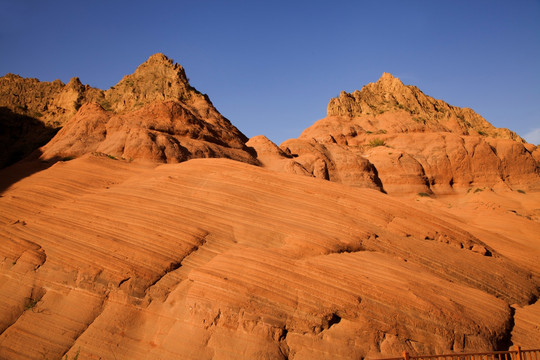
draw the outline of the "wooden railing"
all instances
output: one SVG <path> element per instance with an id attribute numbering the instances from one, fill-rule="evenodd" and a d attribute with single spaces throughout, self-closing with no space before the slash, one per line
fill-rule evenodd
<path id="1" fill-rule="evenodd" d="M 466 353 L 458 353 L 438 355 L 411 355 L 407 352 L 404 352 L 402 356 L 398 357 L 379 359 L 377 360 L 540 360 L 540 349 L 525 350 L 518 346 L 515 346 L 513 350 L 505 351 L 482 352 Z"/>

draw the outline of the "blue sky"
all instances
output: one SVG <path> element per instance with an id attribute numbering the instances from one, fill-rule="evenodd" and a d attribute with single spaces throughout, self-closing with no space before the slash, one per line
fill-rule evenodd
<path id="1" fill-rule="evenodd" d="M 0 0 L 0 76 L 9 72 L 46 81 L 58 79 L 65 82 L 77 75 L 84 83 L 107 90 L 125 75 L 132 72 L 153 53 L 162 52 L 184 66 L 193 86 L 208 95 L 220 112 L 249 137 L 264 134 L 278 144 L 289 138 L 298 137 L 301 131 L 325 116 L 328 101 L 342 90 L 350 92 L 378 79 L 383 72 L 390 72 L 407 84 L 416 85 L 427 94 L 456 106 L 472 108 L 497 127 L 508 127 L 535 144 L 540 142 L 540 0 L 492 1 L 293 1 L 137 1 L 114 1 Z"/>

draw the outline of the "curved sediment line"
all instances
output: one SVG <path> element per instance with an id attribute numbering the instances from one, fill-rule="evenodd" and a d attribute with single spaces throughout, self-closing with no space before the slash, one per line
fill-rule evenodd
<path id="1" fill-rule="evenodd" d="M 375 191 L 358 189 L 302 177 L 290 177 L 232 161 L 211 159 L 161 166 L 154 170 L 136 171 L 113 184 L 115 161 L 99 160 L 101 173 L 75 182 L 51 182 L 56 195 L 80 190 L 80 195 L 69 194 L 64 202 L 55 195 L 46 201 L 35 200 L 49 185 L 45 181 L 36 193 L 30 187 L 42 174 L 27 179 L 5 194 L 16 197 L 6 202 L 0 197 L 0 216 L 10 216 L 25 220 L 26 224 L 11 232 L 15 242 L 34 241 L 47 252 L 47 262 L 29 275 L 56 289 L 55 282 L 84 287 L 99 294 L 111 289 L 114 298 L 73 343 L 70 355 L 83 343 L 95 355 L 100 341 L 115 345 L 115 356 L 131 358 L 147 353 L 189 358 L 189 344 L 209 344 L 196 349 L 204 354 L 232 351 L 221 339 L 264 346 L 288 344 L 281 356 L 293 357 L 302 348 L 318 348 L 322 355 L 327 340 L 350 330 L 357 344 L 361 342 L 358 334 L 388 333 L 398 323 L 399 329 L 383 341 L 405 345 L 411 338 L 428 345 L 475 333 L 477 344 L 488 344 L 494 333 L 502 335 L 508 315 L 508 304 L 488 294 L 522 302 L 538 289 L 524 271 L 503 257 L 487 257 L 439 242 L 423 240 L 424 232 L 430 230 L 464 243 L 476 239 L 453 222 L 437 219 L 437 212 L 416 211 L 404 201 L 397 201 Z M 53 168 L 55 176 L 71 168 L 93 163 L 91 158 Z M 24 251 L 23 247 L 13 250 L 7 242 L 0 245 L 1 256 Z M 0 269 L 10 279 L 15 279 L 16 271 L 4 263 Z M 351 353 L 360 350 L 354 345 L 338 342 Z M 49 341 L 47 333 L 35 333 L 44 342 Z M 0 234 L 9 232 L 8 225 L 1 225 Z M 182 345 L 176 345 L 174 340 L 183 336 Z M 505 279 L 505 289 L 500 289 L 501 278 Z M 101 184 L 84 184 L 97 179 Z M 59 323 L 67 320 L 55 315 Z"/>

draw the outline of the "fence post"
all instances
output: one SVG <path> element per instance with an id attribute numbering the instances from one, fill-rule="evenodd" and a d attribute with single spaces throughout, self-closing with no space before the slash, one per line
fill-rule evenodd
<path id="1" fill-rule="evenodd" d="M 403 354 L 403 359 L 406 360 L 410 360 L 410 357 L 408 352 L 407 351 L 403 351 L 402 356 Z"/>
<path id="2" fill-rule="evenodd" d="M 513 346 L 515 351 L 517 351 L 517 355 L 516 360 L 522 360 L 522 358 L 521 347 L 518 345 L 514 345 L 516 346 Z"/>

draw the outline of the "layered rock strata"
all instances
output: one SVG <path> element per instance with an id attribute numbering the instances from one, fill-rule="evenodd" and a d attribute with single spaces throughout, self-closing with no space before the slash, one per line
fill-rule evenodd
<path id="1" fill-rule="evenodd" d="M 423 94 L 417 87 L 405 85 L 399 80 L 386 72 L 378 81 L 350 94 L 342 92 L 339 97 L 330 100 L 326 117 L 305 130 L 298 139 L 287 140 L 279 146 L 283 154 L 274 154 L 276 159 L 290 157 L 313 176 L 354 186 L 380 188 L 389 193 L 397 194 L 424 193 L 428 194 L 435 193 L 442 194 L 469 191 L 476 187 L 496 187 L 536 189 L 540 186 L 540 150 L 534 145 L 525 143 L 518 135 L 507 129 L 495 128 L 479 115 L 470 109 L 456 107 Z"/>
<path id="2" fill-rule="evenodd" d="M 452 351 L 482 351 L 505 348 L 510 342 L 514 321 L 514 307 L 524 309 L 538 297 L 538 263 L 509 259 L 506 249 L 487 236 L 481 238 L 442 211 L 410 206 L 371 189 L 358 189 L 305 176 L 292 176 L 225 159 L 202 159 L 158 166 L 87 155 L 68 162 L 58 162 L 48 169 L 18 182 L 0 196 L 0 296 L 0 357 L 12 359 L 72 358 L 80 351 L 79 358 L 288 359 L 315 359 L 397 355 L 405 350 L 415 353 L 438 353 Z M 538 336 L 523 323 L 517 336 Z M 519 244 L 510 254 L 526 247 Z"/>

